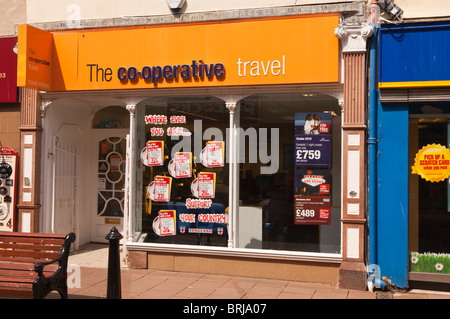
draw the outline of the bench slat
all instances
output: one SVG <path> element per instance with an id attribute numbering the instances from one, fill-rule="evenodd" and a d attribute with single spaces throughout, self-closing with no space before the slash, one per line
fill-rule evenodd
<path id="1" fill-rule="evenodd" d="M 61 245 L 65 242 L 63 238 L 49 238 L 29 237 L 12 237 L 8 236 L 0 235 L 0 242 L 7 243 L 25 243 L 46 244 Z"/>
<path id="2" fill-rule="evenodd" d="M 1 287 L 0 285 L 0 295 L 6 296 L 23 297 L 27 296 L 30 297 L 33 295 L 32 289 L 31 288 L 27 288 L 21 287 L 22 288 L 14 287 Z"/>
<path id="3" fill-rule="evenodd" d="M 47 251 L 61 251 L 61 249 L 62 245 L 50 245 L 38 244 L 18 243 L 9 243 L 1 242 L 0 240 L 0 250 L 3 249 L 10 249 L 12 248 L 24 250 L 35 250 L 40 251 L 38 250 Z"/>
<path id="4" fill-rule="evenodd" d="M 22 250 L 0 250 L 0 256 L 23 257 L 29 257 L 40 260 L 51 260 L 57 258 L 59 255 L 59 253 L 49 252 L 36 251 Z"/>

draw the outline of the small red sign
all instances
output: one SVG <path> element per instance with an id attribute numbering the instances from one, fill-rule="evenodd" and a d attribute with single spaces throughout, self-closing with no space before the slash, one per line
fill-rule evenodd
<path id="1" fill-rule="evenodd" d="M 0 103 L 14 103 L 18 101 L 17 98 L 17 37 L 10 37 L 8 38 L 0 38 Z"/>

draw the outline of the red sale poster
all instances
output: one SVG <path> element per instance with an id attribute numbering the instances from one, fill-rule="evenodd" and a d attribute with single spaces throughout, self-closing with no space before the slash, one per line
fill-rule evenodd
<path id="1" fill-rule="evenodd" d="M 147 189 L 148 195 L 151 200 L 156 201 L 166 202 L 170 201 L 170 196 L 172 179 L 171 177 L 159 176 L 155 176 L 155 177 L 154 181 L 150 183 Z"/>
<path id="2" fill-rule="evenodd" d="M 198 174 L 198 178 L 194 180 L 191 186 L 191 190 L 194 196 L 198 198 L 214 198 L 215 196 L 215 190 L 216 174 L 207 172 L 208 173 L 202 172 Z"/>
<path id="3" fill-rule="evenodd" d="M 175 153 L 174 157 L 169 163 L 168 168 L 169 172 L 173 177 L 178 178 L 182 178 L 191 177 L 192 173 L 192 153 L 188 152 L 177 152 L 179 153 Z"/>
<path id="4" fill-rule="evenodd" d="M 149 141 L 148 140 L 146 149 L 147 153 L 147 162 L 143 164 L 147 166 L 162 166 L 164 163 L 164 142 L 162 141 Z"/>
<path id="5" fill-rule="evenodd" d="M 162 210 L 158 212 L 159 222 L 159 235 L 162 236 L 167 236 L 176 235 L 176 211 L 174 210 Z"/>
<path id="6" fill-rule="evenodd" d="M 202 164 L 207 167 L 223 167 L 224 165 L 224 142 L 222 141 L 210 141 L 208 142 L 207 142 L 206 146 L 202 151 L 200 156 Z"/>

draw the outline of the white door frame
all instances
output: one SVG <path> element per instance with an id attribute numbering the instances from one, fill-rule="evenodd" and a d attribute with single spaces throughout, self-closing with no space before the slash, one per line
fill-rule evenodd
<path id="1" fill-rule="evenodd" d="M 90 186 L 90 190 L 88 193 L 90 197 L 91 208 L 90 210 L 91 214 L 90 219 L 90 242 L 97 242 L 106 243 L 107 241 L 105 237 L 113 226 L 116 227 L 119 232 L 122 233 L 124 228 L 124 217 L 113 217 L 109 219 L 115 222 L 120 218 L 120 224 L 106 224 L 107 220 L 105 216 L 103 218 L 105 222 L 101 223 L 102 218 L 97 216 L 98 204 L 97 205 L 98 197 L 99 181 L 98 174 L 99 142 L 109 137 L 118 137 L 122 138 L 124 142 L 123 155 L 122 161 L 126 161 L 126 137 L 129 133 L 129 129 L 91 129 L 91 162 Z M 125 207 L 122 207 L 125 217 Z M 123 172 L 125 178 L 126 171 Z M 124 198 L 126 194 L 124 190 Z"/>

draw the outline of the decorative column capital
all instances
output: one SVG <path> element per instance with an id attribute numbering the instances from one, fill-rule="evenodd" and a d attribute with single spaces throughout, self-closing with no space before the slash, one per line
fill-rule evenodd
<path id="1" fill-rule="evenodd" d="M 128 112 L 132 115 L 134 115 L 136 110 L 136 105 L 134 104 L 129 104 L 125 106 L 127 107 L 126 108 Z"/>
<path id="2" fill-rule="evenodd" d="M 226 103 L 226 108 L 228 109 L 230 113 L 234 113 L 235 110 L 237 106 L 237 102 L 226 102 L 225 105 Z"/>
<path id="3" fill-rule="evenodd" d="M 335 29 L 335 36 L 342 40 L 342 53 L 365 53 L 367 50 L 367 39 L 373 35 L 373 28 L 369 24 L 366 23 L 362 24 L 349 24 L 341 25 Z"/>

